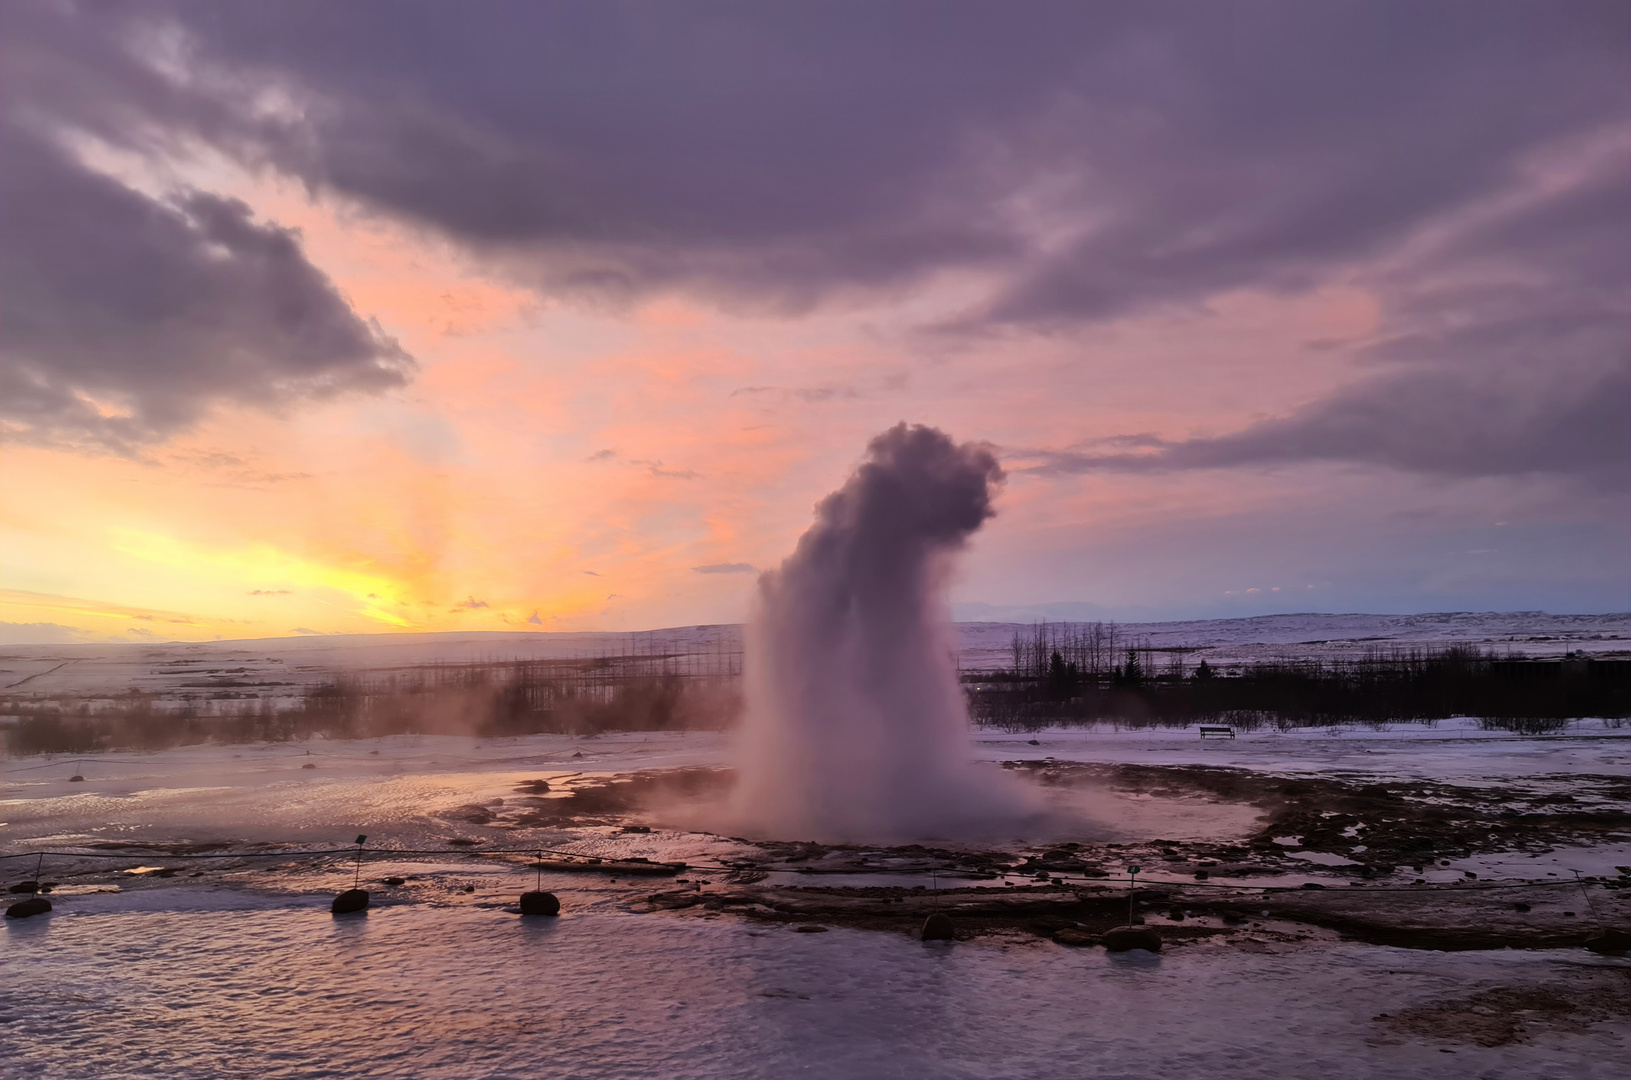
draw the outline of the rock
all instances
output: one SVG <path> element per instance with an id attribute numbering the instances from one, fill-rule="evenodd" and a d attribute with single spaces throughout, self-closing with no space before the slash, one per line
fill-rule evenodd
<path id="1" fill-rule="evenodd" d="M 1631 933 L 1615 928 L 1608 928 L 1589 938 L 1585 947 L 1597 954 L 1623 956 L 1631 949 Z"/>
<path id="2" fill-rule="evenodd" d="M 936 912 L 929 915 L 924 922 L 921 933 L 921 940 L 927 941 L 938 940 L 954 940 L 953 924 L 947 914 Z"/>
<path id="3" fill-rule="evenodd" d="M 1158 932 L 1146 927 L 1118 927 L 1105 933 L 1102 937 L 1102 943 L 1109 952 L 1121 952 L 1142 949 L 1152 952 L 1160 952 L 1162 945 L 1162 940 Z"/>
<path id="4" fill-rule="evenodd" d="M 306 763 L 301 766 L 302 769 L 311 770 L 315 770 L 317 766 L 313 763 Z"/>
<path id="5" fill-rule="evenodd" d="M 820 925 L 808 924 L 795 927 L 795 932 L 800 933 L 821 933 L 828 932 L 828 927 Z"/>
<path id="6" fill-rule="evenodd" d="M 42 897 L 37 896 L 30 899 L 11 904 L 6 911 L 6 917 L 11 918 L 24 918 L 52 911 L 52 903 Z"/>
<path id="7" fill-rule="evenodd" d="M 32 894 L 39 891 L 39 883 L 35 881 L 30 880 L 17 883 L 9 887 L 8 892 L 15 894 Z"/>
<path id="8" fill-rule="evenodd" d="M 1082 930 L 1071 928 L 1062 928 L 1052 933 L 1052 940 L 1062 945 L 1074 947 L 1084 947 L 1098 945 L 1100 940 L 1097 936 Z"/>
<path id="9" fill-rule="evenodd" d="M 1186 917 L 1185 911 L 1178 909 L 1174 909 L 1169 912 L 1168 917 L 1170 921 L 1184 921 Z"/>
<path id="10" fill-rule="evenodd" d="M 1194 871 L 1194 876 L 1196 880 L 1207 880 L 1210 876 L 1210 871 L 1202 869 Z"/>
<path id="11" fill-rule="evenodd" d="M 364 910 L 368 907 L 370 896 L 368 890 L 352 889 L 341 893 L 334 898 L 331 907 L 332 914 L 345 914 Z"/>
<path id="12" fill-rule="evenodd" d="M 523 916 L 557 916 L 560 911 L 560 903 L 557 897 L 552 893 L 543 891 L 529 891 L 521 895 L 519 907 Z"/>
<path id="13" fill-rule="evenodd" d="M 1526 903 L 1519 902 L 1514 904 L 1514 910 L 1519 913 L 1527 913 L 1532 910 L 1531 905 Z"/>
<path id="14" fill-rule="evenodd" d="M 1305 882 L 1300 887 L 1306 890 L 1319 890 L 1327 888 L 1324 884 L 1313 882 Z"/>
<path id="15" fill-rule="evenodd" d="M 1032 740 L 1028 740 L 1028 745 L 1034 746 L 1039 745 L 1039 741 L 1035 739 L 1030 739 Z"/>
<path id="16" fill-rule="evenodd" d="M 69 782 L 85 782 L 85 779 L 83 775 L 75 774 L 69 778 Z"/>
<path id="17" fill-rule="evenodd" d="M 383 882 L 386 886 L 395 887 L 401 886 L 405 884 L 405 878 L 394 876 L 385 878 Z"/>

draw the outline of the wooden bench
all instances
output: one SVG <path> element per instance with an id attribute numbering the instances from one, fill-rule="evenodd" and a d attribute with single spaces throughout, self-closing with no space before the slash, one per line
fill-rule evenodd
<path id="1" fill-rule="evenodd" d="M 1203 739 L 1214 737 L 1221 738 L 1226 737 L 1232 739 L 1236 736 L 1231 726 L 1222 725 L 1203 725 L 1199 726 L 1200 735 Z"/>

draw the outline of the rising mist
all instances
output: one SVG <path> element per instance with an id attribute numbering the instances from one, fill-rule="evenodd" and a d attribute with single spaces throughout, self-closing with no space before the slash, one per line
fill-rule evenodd
<path id="1" fill-rule="evenodd" d="M 946 836 L 1021 813 L 1027 806 L 1024 794 L 997 770 L 982 770 L 969 761 L 968 710 L 957 678 L 954 628 L 943 595 L 956 556 L 987 518 L 1004 475 L 991 451 L 978 444 L 958 444 L 934 428 L 901 424 L 872 439 L 864 462 L 840 489 L 818 504 L 816 520 L 781 567 L 763 574 L 747 640 L 746 683 L 748 706 L 743 732 L 738 809 L 745 829 L 786 837 L 853 839 Z"/>

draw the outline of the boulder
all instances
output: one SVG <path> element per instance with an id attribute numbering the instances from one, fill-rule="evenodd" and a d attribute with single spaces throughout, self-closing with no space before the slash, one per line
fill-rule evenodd
<path id="1" fill-rule="evenodd" d="M 39 891 L 39 883 L 35 881 L 29 880 L 16 883 L 9 887 L 8 892 L 15 894 L 32 894 Z"/>
<path id="2" fill-rule="evenodd" d="M 52 911 L 52 903 L 42 897 L 37 897 L 11 904 L 6 911 L 6 917 L 11 918 L 24 918 Z"/>
<path id="3" fill-rule="evenodd" d="M 1623 956 L 1631 949 L 1631 932 L 1610 927 L 1589 938 L 1585 947 L 1597 954 Z"/>
<path id="4" fill-rule="evenodd" d="M 393 876 L 384 879 L 383 883 L 388 886 L 393 887 L 401 886 L 405 884 L 405 878 Z"/>
<path id="5" fill-rule="evenodd" d="M 1052 933 L 1052 940 L 1062 945 L 1074 947 L 1084 947 L 1096 945 L 1100 943 L 1099 937 L 1082 930 L 1071 928 L 1062 928 Z"/>
<path id="6" fill-rule="evenodd" d="M 924 922 L 921 932 L 921 940 L 927 941 L 938 940 L 954 940 L 953 925 L 949 916 L 940 912 L 936 912 L 929 915 Z"/>
<path id="7" fill-rule="evenodd" d="M 1146 927 L 1123 926 L 1115 928 L 1105 933 L 1100 940 L 1107 950 L 1113 952 L 1123 952 L 1142 948 L 1153 953 L 1161 950 L 1162 940 L 1158 932 Z"/>
<path id="8" fill-rule="evenodd" d="M 531 891 L 521 894 L 519 906 L 522 916 L 557 916 L 560 911 L 560 902 L 554 894 L 544 891 Z"/>
<path id="9" fill-rule="evenodd" d="M 795 927 L 795 932 L 800 933 L 821 933 L 828 932 L 828 927 L 814 924 L 806 924 Z"/>
<path id="10" fill-rule="evenodd" d="M 368 890 L 356 889 L 344 891 L 336 896 L 331 905 L 332 914 L 345 914 L 364 910 L 368 907 L 370 896 Z"/>

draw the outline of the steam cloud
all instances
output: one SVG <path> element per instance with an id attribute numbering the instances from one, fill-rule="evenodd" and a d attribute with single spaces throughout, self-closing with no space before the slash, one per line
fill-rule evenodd
<path id="1" fill-rule="evenodd" d="M 820 503 L 816 521 L 783 564 L 761 576 L 759 603 L 747 640 L 747 705 L 738 807 L 747 829 L 786 837 L 868 839 L 944 836 L 1013 816 L 1026 808 L 1022 794 L 1002 774 L 981 770 L 969 760 L 966 706 L 956 674 L 954 627 L 942 596 L 954 555 L 993 512 L 990 499 L 1004 476 L 994 456 L 981 445 L 956 443 L 936 429 L 902 423 L 871 440 L 867 459 L 841 488 Z"/>

